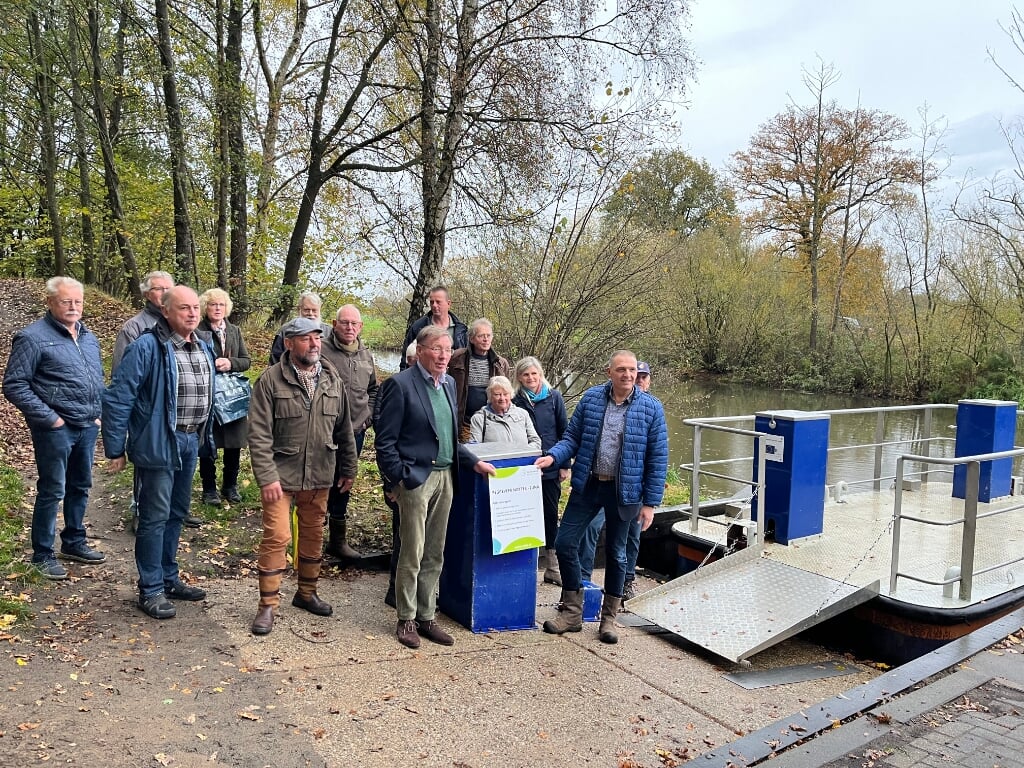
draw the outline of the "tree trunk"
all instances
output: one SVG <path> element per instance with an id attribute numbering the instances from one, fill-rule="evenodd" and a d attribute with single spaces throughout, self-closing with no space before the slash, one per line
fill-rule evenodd
<path id="1" fill-rule="evenodd" d="M 287 47 L 279 57 L 273 57 L 278 65 L 274 68 L 264 42 L 260 0 L 252 3 L 253 34 L 258 54 L 260 68 L 267 89 L 266 102 L 266 119 L 261 138 L 261 157 L 255 191 L 252 253 L 249 257 L 255 269 L 263 271 L 266 265 L 266 248 L 270 238 L 268 215 L 273 195 L 272 191 L 277 163 L 284 88 L 292 75 L 304 35 L 309 8 L 307 0 L 297 0 L 291 38 Z"/>
<path id="2" fill-rule="evenodd" d="M 427 0 L 425 23 L 427 34 L 427 50 L 422 91 L 421 130 L 423 154 L 422 198 L 424 239 L 422 256 L 409 309 L 408 326 L 417 319 L 426 303 L 430 288 L 437 283 L 444 263 L 448 215 L 450 211 L 457 159 L 465 125 L 465 112 L 471 75 L 471 54 L 476 42 L 476 25 L 479 8 L 477 0 L 464 0 L 457 28 L 457 48 L 455 66 L 450 91 L 450 102 L 446 110 L 442 146 L 439 152 L 436 119 L 437 88 L 440 41 L 440 8 L 436 0 Z"/>
<path id="3" fill-rule="evenodd" d="M 176 68 L 170 31 L 168 4 L 167 0 L 155 0 L 155 10 L 158 33 L 158 47 L 162 72 L 162 81 L 167 118 L 173 192 L 176 270 L 178 282 L 195 285 L 198 279 L 188 203 L 188 175 L 182 114 L 176 88 Z"/>
<path id="4" fill-rule="evenodd" d="M 444 259 L 444 221 L 448 210 L 442 210 L 442 191 L 440 187 L 438 137 L 436 114 L 439 71 L 440 33 L 440 5 L 438 0 L 425 0 L 424 27 L 426 35 L 426 51 L 421 89 L 420 137 L 422 165 L 423 251 L 411 299 L 407 320 L 407 328 L 419 317 L 426 305 L 430 286 L 436 283 Z"/>
<path id="5" fill-rule="evenodd" d="M 226 56 L 226 86 L 224 90 L 226 101 L 225 116 L 229 163 L 230 243 L 229 284 L 234 304 L 233 314 L 236 318 L 243 318 L 248 314 L 247 285 L 248 262 L 247 175 L 246 152 L 242 121 L 243 87 L 241 76 L 242 70 L 242 30 L 244 11 L 241 0 L 229 0 Z"/>
<path id="6" fill-rule="evenodd" d="M 82 65 L 82 54 L 77 21 L 73 18 L 69 20 L 68 37 L 69 64 L 71 88 L 71 102 L 73 114 L 76 162 L 79 178 L 79 196 L 83 259 L 83 282 L 95 285 L 100 277 L 96 262 L 96 239 L 92 217 L 93 204 L 91 192 L 91 164 L 87 139 L 86 102 L 81 83 L 85 75 Z"/>
<path id="7" fill-rule="evenodd" d="M 34 72 L 35 89 L 39 107 L 40 159 L 40 174 L 44 192 L 45 208 L 50 225 L 53 259 L 51 270 L 54 275 L 68 274 L 63 242 L 63 236 L 56 185 L 57 165 L 56 139 L 53 110 L 54 88 L 51 65 L 45 52 L 38 13 L 33 9 L 29 15 L 29 30 Z"/>
<path id="8" fill-rule="evenodd" d="M 217 285 L 225 290 L 228 286 L 227 258 L 228 226 L 228 217 L 227 213 L 229 189 L 228 176 L 228 145 L 226 124 L 227 100 L 227 79 L 226 70 L 224 9 L 223 0 L 216 0 L 216 20 L 215 24 L 216 60 L 214 121 L 214 134 L 216 162 L 213 169 L 216 217 L 215 230 L 215 241 Z"/>
<path id="9" fill-rule="evenodd" d="M 325 180 L 320 164 L 322 160 L 318 155 L 310 159 L 308 174 L 287 251 L 282 279 L 282 290 L 276 307 L 270 319 L 269 327 L 282 324 L 293 312 L 301 265 L 303 260 L 305 239 L 308 232 L 316 200 Z"/>
<path id="10" fill-rule="evenodd" d="M 103 88 L 103 75 L 100 50 L 100 27 L 98 9 L 94 3 L 88 10 L 90 53 L 92 73 L 91 82 L 94 117 L 97 128 L 97 136 L 104 167 L 104 180 L 114 242 L 122 260 L 122 268 L 130 292 L 137 306 L 143 305 L 137 261 L 127 233 L 127 224 L 121 199 L 120 180 L 114 160 L 114 153 L 108 126 Z"/>

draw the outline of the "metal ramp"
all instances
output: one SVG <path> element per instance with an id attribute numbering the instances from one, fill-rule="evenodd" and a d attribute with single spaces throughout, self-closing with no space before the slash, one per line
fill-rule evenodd
<path id="1" fill-rule="evenodd" d="M 763 557 L 762 547 L 754 546 L 730 555 L 629 600 L 626 607 L 631 612 L 730 661 L 738 662 L 870 599 L 879 592 L 879 580 L 860 588 Z"/>

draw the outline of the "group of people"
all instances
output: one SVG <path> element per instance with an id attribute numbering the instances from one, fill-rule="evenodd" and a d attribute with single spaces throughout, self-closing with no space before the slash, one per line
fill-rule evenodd
<path id="1" fill-rule="evenodd" d="M 558 634 L 582 630 L 583 580 L 591 575 L 597 536 L 606 527 L 606 575 L 598 638 L 607 643 L 616 643 L 615 620 L 624 595 L 631 593 L 641 531 L 651 524 L 655 508 L 662 502 L 668 463 L 667 429 L 662 404 L 649 393 L 651 368 L 626 349 L 612 353 L 606 369 L 609 381 L 588 390 L 569 419 L 562 396 L 547 381 L 539 360 L 527 356 L 513 366 L 492 348 L 494 332 L 491 322 L 483 317 L 467 326 L 451 313 L 449 292 L 440 285 L 429 292 L 430 312 L 411 326 L 406 339 L 407 349 L 402 371 L 382 385 L 375 424 L 378 463 L 390 496 L 397 504 L 401 539 L 394 595 L 398 612 L 397 637 L 402 644 L 416 649 L 422 636 L 449 645 L 453 640 L 433 623 L 436 593 L 457 460 L 485 475 L 494 469 L 473 454 L 473 443 L 498 442 L 542 451 L 535 463 L 541 470 L 547 561 L 544 580 L 562 586 L 560 615 L 544 623 L 545 631 Z M 557 516 L 562 484 L 572 469 L 571 493 L 560 523 Z"/>
<path id="2" fill-rule="evenodd" d="M 373 356 L 361 341 L 362 319 L 356 306 L 341 306 L 330 326 L 320 320 L 321 301 L 313 292 L 300 295 L 297 316 L 282 327 L 271 349 L 271 363 L 254 384 L 247 418 L 220 424 L 212 409 L 217 375 L 246 371 L 252 362 L 238 327 L 227 321 L 232 309 L 228 293 L 212 288 L 200 296 L 164 272 L 151 272 L 140 285 L 147 307 L 127 322 L 116 340 L 110 385 L 105 386 L 97 339 L 82 323 L 83 286 L 69 277 L 56 277 L 47 282 L 47 314 L 15 335 L 4 381 L 4 394 L 24 413 L 31 432 L 39 475 L 32 527 L 32 563 L 48 579 L 68 576 L 55 550 L 57 512 L 63 501 L 60 558 L 87 564 L 103 563 L 105 556 L 88 545 L 84 524 L 94 448 L 101 425 L 103 448 L 114 473 L 133 462 L 139 606 L 150 617 L 167 620 L 177 614 L 173 600 L 202 601 L 207 593 L 181 579 L 176 556 L 182 526 L 201 523 L 191 514 L 192 480 L 198 463 L 205 503 L 238 502 L 240 450 L 247 444 L 263 508 L 263 533 L 258 554 L 259 602 L 250 630 L 259 636 L 271 632 L 278 609 L 293 507 L 297 522 L 297 587 L 291 605 L 324 617 L 334 610 L 316 592 L 324 556 L 352 560 L 360 556 L 346 541 L 347 505 L 366 431 L 372 425 L 385 498 L 393 512 L 394 546 L 392 580 L 385 601 L 397 610 L 396 639 L 406 647 L 418 648 L 422 638 L 448 646 L 455 641 L 436 621 L 436 598 L 450 508 L 462 466 L 492 476 L 495 467 L 473 454 L 473 443 L 499 442 L 540 451 L 547 560 L 544 580 L 562 587 L 561 612 L 543 628 L 558 635 L 582 628 L 582 583 L 593 566 L 593 548 L 602 526 L 606 527 L 607 569 L 599 637 L 615 643 L 614 621 L 635 565 L 640 530 L 647 527 L 662 497 L 668 457 L 667 434 L 661 402 L 647 393 L 651 369 L 625 349 L 610 356 L 607 383 L 589 389 L 569 419 L 561 394 L 548 383 L 539 360 L 527 356 L 513 366 L 493 350 L 494 329 L 485 317 L 466 326 L 451 312 L 448 291 L 440 285 L 430 291 L 430 311 L 408 329 L 400 372 L 378 385 Z M 571 495 L 560 523 L 557 504 L 572 465 Z M 218 490 L 215 458 L 223 450 L 223 477 Z"/>

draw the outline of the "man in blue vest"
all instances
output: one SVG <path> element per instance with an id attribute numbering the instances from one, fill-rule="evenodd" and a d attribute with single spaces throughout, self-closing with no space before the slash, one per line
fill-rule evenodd
<path id="1" fill-rule="evenodd" d="M 637 518 L 643 530 L 649 527 L 663 496 L 668 464 L 668 434 L 662 403 L 636 386 L 638 365 L 635 354 L 625 349 L 613 353 L 606 369 L 609 382 L 588 389 L 577 406 L 562 439 L 534 463 L 541 469 L 562 464 L 575 456 L 570 496 L 559 527 L 555 543 L 563 585 L 561 600 L 565 608 L 557 618 L 544 622 L 543 629 L 553 635 L 582 630 L 583 597 L 579 547 L 588 526 L 602 508 L 606 510 L 606 573 L 598 639 L 605 643 L 616 643 L 615 617 L 621 606 L 626 568 L 626 544 L 630 523 Z"/>

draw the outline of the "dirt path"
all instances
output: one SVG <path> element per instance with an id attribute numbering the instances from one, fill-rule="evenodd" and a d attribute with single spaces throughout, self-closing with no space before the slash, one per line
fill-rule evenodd
<path id="1" fill-rule="evenodd" d="M 204 603 L 178 603 L 178 617 L 158 623 L 137 610 L 133 538 L 124 526 L 125 491 L 97 465 L 87 519 L 91 543 L 107 554 L 107 562 L 99 567 L 68 563 L 68 581 L 24 584 L 10 574 L 3 574 L 8 590 L 25 595 L 34 615 L 31 622 L 0 631 L 0 766 L 30 766 L 45 762 L 85 766 L 210 765 L 297 767 L 325 765 L 313 749 L 311 736 L 296 726 L 278 679 L 246 666 L 224 626 L 211 616 L 210 609 L 219 600 L 238 600 L 249 592 L 249 570 L 225 559 L 225 569 L 216 579 L 195 577 L 210 593 Z M 6 364 L 12 332 L 42 312 L 42 298 L 38 282 L 2 281 L 0 308 L 0 366 Z M 35 481 L 30 440 L 18 412 L 3 399 L 0 410 L 5 460 L 23 469 L 27 493 L 22 505 L 25 521 L 30 520 Z M 184 532 L 180 556 L 184 571 L 208 572 L 218 545 L 215 525 Z M 118 327 L 123 319 L 96 316 L 90 325 Z"/>

